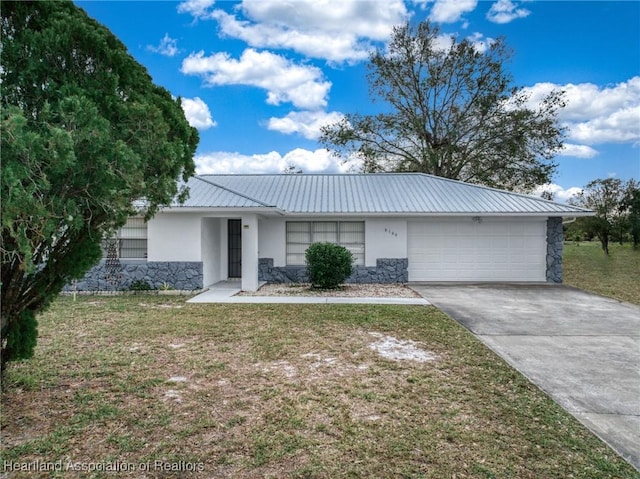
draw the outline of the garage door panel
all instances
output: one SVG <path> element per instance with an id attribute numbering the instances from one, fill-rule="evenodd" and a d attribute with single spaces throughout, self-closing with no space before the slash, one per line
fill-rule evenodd
<path id="1" fill-rule="evenodd" d="M 476 228 L 469 231 L 480 236 L 505 236 L 511 232 L 511 227 L 506 223 L 494 223 L 489 226 L 491 227 L 485 227 L 489 224 L 485 221 L 481 222 L 483 223 L 478 224 Z"/>
<path id="2" fill-rule="evenodd" d="M 461 225 L 460 225 L 453 223 L 449 223 L 447 224 L 443 224 L 441 229 L 439 230 L 438 234 L 443 236 L 454 235 L 455 235 L 462 232 L 461 229 Z"/>
<path id="3" fill-rule="evenodd" d="M 546 250 L 546 236 L 542 243 L 539 238 L 531 237 L 524 238 L 525 246 L 528 251 L 532 251 L 538 252 Z"/>
<path id="4" fill-rule="evenodd" d="M 508 241 L 509 245 L 508 246 L 510 250 L 518 250 L 516 251 L 521 252 L 525 251 L 526 245 L 526 243 L 525 238 L 519 237 L 510 237 Z"/>
<path id="5" fill-rule="evenodd" d="M 544 281 L 546 268 L 546 225 L 544 221 L 511 220 L 511 221 L 484 219 L 480 222 L 474 222 L 469 218 L 453 221 L 417 221 L 408 223 L 409 281 Z"/>
<path id="6" fill-rule="evenodd" d="M 524 223 L 522 224 L 523 234 L 532 236 L 536 236 L 539 234 L 540 228 L 540 223 L 537 223 L 534 222 L 530 223 Z M 542 224 L 546 226 L 543 222 Z"/>
<path id="7" fill-rule="evenodd" d="M 493 248 L 497 248 L 504 249 L 509 247 L 509 238 L 502 236 L 500 237 L 492 237 L 492 239 L 490 245 Z"/>
<path id="8" fill-rule="evenodd" d="M 503 262 L 503 258 L 499 257 L 495 255 L 482 255 L 476 258 L 475 258 L 475 262 L 478 268 L 485 268 L 489 267 L 497 262 Z M 472 257 L 471 260 L 472 262 L 474 260 Z"/>

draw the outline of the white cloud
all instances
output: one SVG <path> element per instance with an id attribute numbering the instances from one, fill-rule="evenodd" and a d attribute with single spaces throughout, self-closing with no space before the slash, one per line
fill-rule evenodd
<path id="1" fill-rule="evenodd" d="M 425 10 L 428 4 L 432 3 L 435 0 L 411 0 L 411 3 L 418 6 L 423 10 Z"/>
<path id="2" fill-rule="evenodd" d="M 434 48 L 437 50 L 441 50 L 446 51 L 450 49 L 456 40 L 456 35 L 450 34 L 440 33 L 434 40 Z"/>
<path id="3" fill-rule="evenodd" d="M 286 134 L 292 134 L 297 133 L 308 139 L 314 140 L 320 137 L 320 128 L 325 125 L 340 121 L 344 116 L 338 112 L 312 111 L 302 111 L 298 112 L 291 112 L 284 117 L 280 118 L 273 117 L 268 120 L 267 129 L 277 131 Z"/>
<path id="4" fill-rule="evenodd" d="M 571 138 L 580 141 L 587 143 L 597 143 L 610 142 L 617 143 L 640 142 L 640 105 L 632 107 L 624 108 L 610 113 L 609 115 L 595 118 L 571 126 Z"/>
<path id="5" fill-rule="evenodd" d="M 178 13 L 186 13 L 191 14 L 194 18 L 199 19 L 207 19 L 212 18 L 212 14 L 211 7 L 215 4 L 215 0 L 187 0 L 179 4 L 177 8 Z"/>
<path id="6" fill-rule="evenodd" d="M 568 139 L 589 145 L 611 142 L 622 143 L 640 143 L 640 76 L 636 76 L 625 82 L 603 87 L 589 83 L 560 85 L 549 83 L 540 83 L 524 89 L 530 96 L 530 105 L 538 104 L 552 89 L 561 89 L 565 91 L 566 107 L 559 111 L 559 118 L 569 129 Z"/>
<path id="7" fill-rule="evenodd" d="M 467 40 L 470 41 L 478 52 L 482 53 L 486 52 L 493 43 L 495 43 L 495 39 L 488 37 L 484 38 L 483 34 L 477 32 L 467 37 Z"/>
<path id="8" fill-rule="evenodd" d="M 205 57 L 202 51 L 190 54 L 183 62 L 181 71 L 186 74 L 197 75 L 203 77 L 206 83 L 212 86 L 217 85 L 247 85 L 267 89 L 267 103 L 275 106 L 288 101 L 298 108 L 313 110 L 326 106 L 328 92 L 331 86 L 330 82 L 324 80 L 322 71 L 318 68 L 312 66 L 295 64 L 283 57 L 266 51 L 258 52 L 253 49 L 246 49 L 238 60 L 232 58 L 226 53 L 218 53 Z"/>
<path id="9" fill-rule="evenodd" d="M 554 194 L 554 201 L 562 202 L 566 202 L 573 197 L 579 194 L 583 189 L 579 187 L 571 187 L 566 189 L 559 185 L 551 183 L 552 184 L 547 184 L 541 185 L 535 188 L 533 194 L 537 196 L 541 196 L 543 192 L 548 191 Z"/>
<path id="10" fill-rule="evenodd" d="M 243 40 L 253 47 L 290 49 L 309 57 L 325 59 L 335 63 L 360 61 L 367 58 L 373 42 L 388 40 L 392 31 L 392 27 L 405 21 L 409 16 L 403 0 L 389 0 L 374 3 L 357 0 L 343 0 L 339 2 L 333 2 L 329 0 L 298 0 L 294 2 L 284 2 L 280 0 L 244 0 L 239 9 L 243 18 L 218 10 L 212 14 L 219 22 L 222 34 Z"/>
<path id="11" fill-rule="evenodd" d="M 182 99 L 182 107 L 186 118 L 190 125 L 200 130 L 205 130 L 211 127 L 217 126 L 217 124 L 212 118 L 209 108 L 205 102 L 197 96 L 193 99 Z"/>
<path id="12" fill-rule="evenodd" d="M 527 17 L 531 12 L 524 8 L 520 8 L 510 0 L 497 0 L 491 7 L 486 16 L 486 18 L 492 22 L 502 24 L 508 23 L 516 19 Z"/>
<path id="13" fill-rule="evenodd" d="M 484 37 L 483 33 L 476 32 L 466 37 L 466 40 L 470 42 L 478 52 L 482 53 L 486 52 L 491 45 L 496 41 L 490 37 Z M 448 51 L 457 40 L 457 34 L 440 33 L 437 37 L 434 38 L 434 48 L 437 50 Z"/>
<path id="14" fill-rule="evenodd" d="M 435 0 L 429 16 L 430 20 L 441 23 L 453 23 L 459 20 L 463 14 L 473 11 L 477 5 L 477 0 Z"/>
<path id="15" fill-rule="evenodd" d="M 198 174 L 217 174 L 250 173 L 262 174 L 271 173 L 281 173 L 292 164 L 306 173 L 343 173 L 347 171 L 347 166 L 325 149 L 318 149 L 314 151 L 298 148 L 283 155 L 274 151 L 265 154 L 243 155 L 238 153 L 222 152 L 213 152 L 196 156 L 194 160 L 196 164 L 196 170 Z"/>
<path id="16" fill-rule="evenodd" d="M 558 156 L 562 156 L 584 158 L 591 158 L 597 155 L 598 151 L 591 147 L 590 146 L 566 143 L 558 154 Z"/>
<path id="17" fill-rule="evenodd" d="M 147 50 L 158 53 L 165 56 L 172 57 L 176 55 L 179 51 L 177 47 L 177 40 L 172 38 L 166 33 L 161 40 L 158 46 L 147 45 Z"/>

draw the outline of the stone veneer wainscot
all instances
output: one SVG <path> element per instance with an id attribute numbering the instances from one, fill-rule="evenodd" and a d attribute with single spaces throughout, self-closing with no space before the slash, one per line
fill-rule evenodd
<path id="1" fill-rule="evenodd" d="M 161 262 L 131 261 L 121 260 L 122 269 L 119 274 L 120 278 L 115 284 L 106 280 L 105 262 L 103 261 L 89 270 L 83 278 L 77 281 L 76 285 L 71 284 L 65 287 L 65 291 L 115 291 L 128 290 L 134 281 L 146 281 L 152 288 L 159 289 L 165 286 L 177 290 L 199 290 L 203 288 L 203 267 L 202 262 Z"/>
<path id="2" fill-rule="evenodd" d="M 404 283 L 408 281 L 408 258 L 380 258 L 376 260 L 376 267 L 354 266 L 352 275 L 347 279 L 346 283 Z M 306 266 L 295 266 L 273 267 L 273 258 L 259 258 L 259 281 L 266 281 L 272 283 L 305 283 L 309 282 L 306 270 Z"/>

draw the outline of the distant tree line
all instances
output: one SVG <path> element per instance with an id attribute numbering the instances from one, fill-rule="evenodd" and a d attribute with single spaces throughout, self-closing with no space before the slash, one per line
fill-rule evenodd
<path id="1" fill-rule="evenodd" d="M 615 178 L 607 179 L 597 179 L 588 183 L 579 195 L 572 199 L 570 203 L 593 210 L 596 214 L 591 217 L 580 218 L 566 227 L 565 237 L 570 240 L 591 240 L 595 238 L 600 241 L 604 253 L 609 255 L 609 245 L 611 241 L 621 244 L 631 242 L 636 250 L 640 244 L 640 182 L 632 179 L 625 182 Z"/>

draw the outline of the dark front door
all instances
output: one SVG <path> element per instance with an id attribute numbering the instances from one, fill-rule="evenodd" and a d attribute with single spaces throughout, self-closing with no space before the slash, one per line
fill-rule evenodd
<path id="1" fill-rule="evenodd" d="M 241 220 L 235 219 L 228 219 L 228 278 L 241 278 L 241 260 L 242 256 L 241 243 Z"/>

